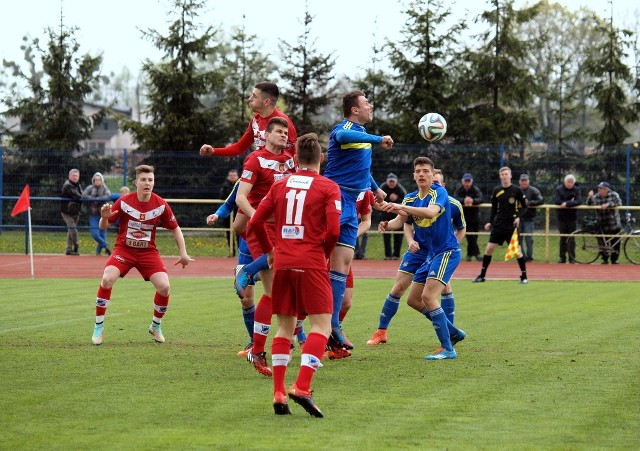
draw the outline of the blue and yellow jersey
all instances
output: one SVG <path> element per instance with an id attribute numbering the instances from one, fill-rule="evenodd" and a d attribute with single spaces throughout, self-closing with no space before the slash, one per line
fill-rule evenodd
<path id="1" fill-rule="evenodd" d="M 412 216 L 406 221 L 414 226 L 414 239 L 423 247 L 428 250 L 430 256 L 436 255 L 446 251 L 459 249 L 459 244 L 453 231 L 452 222 L 452 208 L 447 191 L 441 186 L 437 184 L 433 184 L 425 197 L 420 197 L 419 191 L 415 191 L 406 195 L 402 203 L 417 208 L 426 208 L 430 205 L 435 204 L 440 206 L 440 212 L 436 217 L 431 219 L 416 216 Z"/>
<path id="2" fill-rule="evenodd" d="M 464 217 L 463 208 L 461 204 L 458 200 L 453 197 L 449 196 L 449 201 L 451 205 L 451 210 L 452 226 L 457 230 L 466 229 L 466 222 Z"/>
<path id="3" fill-rule="evenodd" d="M 360 192 L 378 188 L 372 186 L 371 170 L 372 154 L 372 144 L 382 142 L 382 137 L 368 134 L 364 126 L 345 119 L 334 127 L 330 133 L 326 167 L 323 175 L 337 183 L 340 187 Z"/>

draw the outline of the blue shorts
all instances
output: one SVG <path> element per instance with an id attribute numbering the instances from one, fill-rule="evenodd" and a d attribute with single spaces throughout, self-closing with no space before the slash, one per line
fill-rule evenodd
<path id="1" fill-rule="evenodd" d="M 357 238 L 358 222 L 356 200 L 357 202 L 358 193 L 353 191 L 348 191 L 344 189 L 340 188 L 341 192 L 341 202 L 340 233 L 337 245 L 349 247 L 355 249 Z"/>
<path id="2" fill-rule="evenodd" d="M 456 249 L 440 253 L 425 261 L 415 274 L 412 280 L 415 283 L 425 284 L 427 279 L 434 279 L 440 281 L 444 286 L 448 283 L 453 275 L 461 260 L 461 253 L 460 249 Z"/>
<path id="3" fill-rule="evenodd" d="M 416 253 L 412 253 L 407 251 L 404 255 L 397 271 L 409 274 L 414 275 L 420 267 L 427 259 L 427 255 L 425 251 L 423 251 Z"/>

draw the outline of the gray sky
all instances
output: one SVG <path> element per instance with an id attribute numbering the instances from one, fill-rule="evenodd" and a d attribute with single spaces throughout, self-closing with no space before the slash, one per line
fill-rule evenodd
<path id="1" fill-rule="evenodd" d="M 76 37 L 81 46 L 81 53 L 103 54 L 103 73 L 120 72 L 126 65 L 135 75 L 139 72 L 141 61 L 146 58 L 158 59 L 160 55 L 150 42 L 142 39 L 138 28 L 156 30 L 162 34 L 167 33 L 167 23 L 175 20 L 175 16 L 166 16 L 170 3 L 166 0 L 110 0 L 106 3 L 83 0 L 14 0 L 4 4 L 0 22 L 1 58 L 23 63 L 24 59 L 20 48 L 23 36 L 46 38 L 45 27 L 59 27 L 61 5 L 66 26 L 79 27 Z M 386 38 L 397 39 L 404 22 L 403 8 L 397 0 L 308 0 L 310 10 L 315 17 L 312 29 L 318 50 L 323 53 L 334 51 L 337 57 L 336 72 L 354 75 L 369 66 L 374 42 L 383 43 Z M 209 11 L 198 19 L 201 23 L 219 26 L 228 31 L 234 25 L 241 25 L 244 19 L 251 34 L 256 34 L 263 50 L 271 55 L 276 62 L 279 58 L 278 43 L 281 38 L 292 44 L 301 33 L 305 2 L 301 0 L 280 0 L 268 3 L 263 0 L 208 0 Z M 489 9 L 487 0 L 451 0 L 451 6 L 455 17 L 476 17 L 482 10 Z M 614 22 L 619 26 L 630 26 L 639 8 L 632 9 L 628 1 L 614 0 Z M 559 2 L 574 11 L 584 4 L 606 18 L 610 15 L 609 0 L 560 0 Z M 532 3 L 531 0 L 516 0 L 516 7 Z"/>

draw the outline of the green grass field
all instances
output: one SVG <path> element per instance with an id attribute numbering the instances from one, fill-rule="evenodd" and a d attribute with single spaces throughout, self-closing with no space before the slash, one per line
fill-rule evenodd
<path id="1" fill-rule="evenodd" d="M 468 332 L 468 338 L 457 346 L 459 359 L 429 363 L 422 358 L 436 347 L 435 333 L 426 319 L 403 304 L 389 329 L 389 344 L 369 348 L 364 343 L 376 329 L 380 307 L 392 280 L 357 280 L 353 308 L 345 322 L 345 331 L 357 346 L 351 359 L 325 362 L 314 380 L 315 398 L 326 416 L 315 420 L 294 403 L 291 416 L 275 417 L 271 405 L 272 381 L 256 373 L 248 363 L 234 354 L 248 342 L 238 302 L 228 279 L 172 279 L 172 303 L 162 326 L 168 343 L 155 345 L 146 330 L 152 315 L 152 286 L 133 276 L 116 283 L 107 316 L 104 345 L 95 348 L 90 341 L 98 280 L 0 280 L 2 311 L 0 315 L 0 449 L 308 449 L 640 449 L 640 395 L 640 304 L 636 300 L 637 283 L 533 282 L 526 287 L 507 281 L 475 285 L 463 280 L 454 283 L 457 306 L 457 323 Z M 299 364 L 299 352 L 296 348 L 286 383 L 292 384 Z"/>

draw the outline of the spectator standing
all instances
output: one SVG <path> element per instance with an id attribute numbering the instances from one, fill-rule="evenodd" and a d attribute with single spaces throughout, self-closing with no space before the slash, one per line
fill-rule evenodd
<path id="1" fill-rule="evenodd" d="M 83 198 L 101 199 L 98 201 L 89 201 L 85 204 L 88 208 L 90 232 L 92 237 L 97 244 L 96 249 L 96 255 L 101 255 L 103 248 L 108 256 L 112 254 L 106 239 L 106 230 L 99 229 L 99 224 L 101 216 L 100 212 L 102 205 L 111 199 L 111 193 L 104 183 L 104 177 L 100 172 L 96 172 L 93 176 L 91 185 L 87 186 L 82 194 Z"/>
<path id="2" fill-rule="evenodd" d="M 480 189 L 474 185 L 473 177 L 471 173 L 465 173 L 462 178 L 461 184 L 456 190 L 453 197 L 461 203 L 463 207 L 463 212 L 466 223 L 466 232 L 474 232 L 474 234 L 466 234 L 467 247 L 466 260 L 471 261 L 473 257 L 480 262 L 482 258 L 478 245 L 478 235 L 476 234 L 480 229 L 481 224 L 480 209 L 477 205 L 481 204 L 483 195 Z"/>
<path id="3" fill-rule="evenodd" d="M 519 180 L 519 185 L 527 200 L 527 209 L 522 218 L 520 224 L 519 233 L 524 237 L 523 244 L 523 253 L 527 262 L 534 260 L 533 255 L 533 247 L 534 243 L 533 234 L 535 230 L 535 223 L 536 209 L 531 207 L 542 205 L 544 199 L 539 189 L 531 185 L 530 184 L 530 178 L 528 174 L 521 174 Z"/>
<path id="4" fill-rule="evenodd" d="M 232 192 L 235 185 L 239 178 L 239 174 L 237 169 L 230 169 L 228 172 L 227 177 L 225 181 L 220 188 L 219 194 L 219 198 L 225 200 L 229 197 Z M 222 226 L 227 229 L 231 227 L 230 217 L 229 215 L 221 220 Z M 226 239 L 229 247 L 232 247 L 232 239 L 231 232 L 227 230 L 226 235 Z M 237 240 L 230 256 L 235 257 L 237 249 L 240 243 Z M 237 207 L 233 209 L 233 216 L 235 217 L 237 213 Z"/>
<path id="5" fill-rule="evenodd" d="M 576 184 L 576 177 L 572 174 L 567 174 L 564 178 L 564 182 L 556 187 L 555 194 L 554 203 L 560 207 L 557 211 L 558 225 L 558 232 L 563 235 L 568 235 L 572 233 L 576 230 L 577 218 L 577 210 L 573 208 L 581 204 L 581 195 L 579 187 Z M 568 236 L 560 236 L 559 256 L 560 258 L 559 263 L 566 263 L 568 254 L 568 262 L 572 264 L 575 263 L 575 242 Z"/>
<path id="6" fill-rule="evenodd" d="M 597 185 L 597 194 L 592 190 L 588 192 L 587 205 L 601 206 L 597 212 L 598 224 L 602 231 L 606 235 L 613 235 L 619 233 L 621 229 L 621 224 L 619 211 L 614 208 L 622 205 L 621 199 L 618 193 L 612 190 L 611 186 L 608 182 L 604 181 Z M 602 264 L 609 264 L 609 255 L 612 264 L 617 264 L 620 251 L 620 240 L 614 240 L 612 252 L 606 251 L 601 251 Z M 598 241 L 600 246 L 606 245 L 604 238 L 598 237 Z"/>
<path id="7" fill-rule="evenodd" d="M 386 194 L 385 200 L 389 202 L 400 203 L 404 198 L 406 191 L 403 186 L 399 183 L 396 174 L 390 172 L 387 176 L 386 180 L 380 187 Z M 398 260 L 400 255 L 404 235 L 401 233 L 390 234 L 386 233 L 383 236 L 385 255 L 385 260 Z M 396 213 L 382 212 L 382 221 L 389 221 L 395 218 Z"/>
<path id="8" fill-rule="evenodd" d="M 81 208 L 80 198 L 82 197 L 82 188 L 79 182 L 80 172 L 78 169 L 74 168 L 68 172 L 68 178 L 64 183 L 61 190 L 61 197 L 71 199 L 66 201 L 61 201 L 61 214 L 67 228 L 66 250 L 65 254 L 77 256 L 79 248 L 78 233 L 77 227 Z"/>

